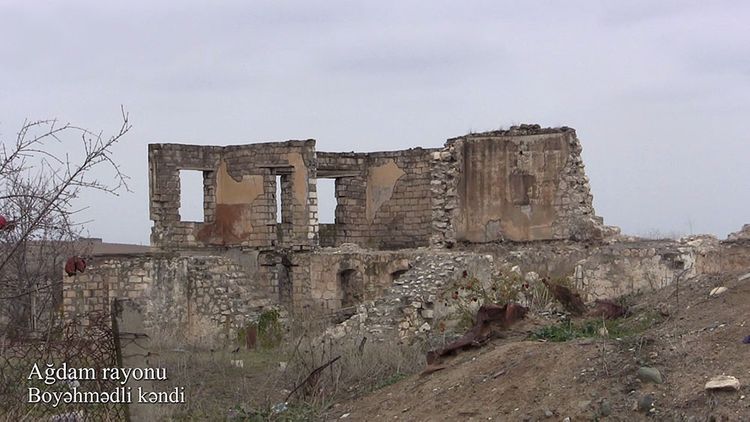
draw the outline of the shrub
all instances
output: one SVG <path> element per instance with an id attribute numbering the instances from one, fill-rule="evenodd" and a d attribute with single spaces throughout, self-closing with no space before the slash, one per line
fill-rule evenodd
<path id="1" fill-rule="evenodd" d="M 280 320 L 280 312 L 276 309 L 269 309 L 260 314 L 257 324 L 257 329 L 259 345 L 263 348 L 272 348 L 278 346 L 281 342 L 283 335 L 283 329 Z"/>
<path id="2" fill-rule="evenodd" d="M 537 340 L 545 340 L 555 342 L 562 342 L 572 340 L 578 338 L 595 338 L 599 337 L 620 338 L 624 339 L 637 336 L 652 327 L 658 324 L 662 321 L 662 317 L 658 314 L 654 312 L 648 312 L 643 314 L 611 320 L 592 319 L 576 322 L 568 320 L 556 324 L 543 327 L 531 334 L 531 338 Z M 601 329 L 606 327 L 606 331 Z"/>

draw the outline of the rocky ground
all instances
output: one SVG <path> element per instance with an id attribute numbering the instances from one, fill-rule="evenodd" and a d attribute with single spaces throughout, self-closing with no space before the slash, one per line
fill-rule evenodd
<path id="1" fill-rule="evenodd" d="M 651 293 L 629 298 L 633 313 L 624 320 L 607 322 L 578 319 L 561 323 L 555 315 L 533 315 L 510 330 L 505 337 L 494 341 L 482 348 L 461 353 L 449 361 L 446 369 L 426 375 L 415 375 L 362 397 L 334 405 L 325 417 L 330 420 L 485 421 L 601 420 L 624 421 L 651 420 L 702 421 L 706 420 L 750 421 L 750 344 L 743 342 L 750 333 L 750 274 L 727 274 L 682 281 Z M 710 391 L 704 387 L 711 378 L 720 375 L 735 376 L 741 384 L 740 390 Z M 710 296 L 715 287 L 726 287 L 726 291 Z M 588 327 L 575 330 L 571 327 Z"/>

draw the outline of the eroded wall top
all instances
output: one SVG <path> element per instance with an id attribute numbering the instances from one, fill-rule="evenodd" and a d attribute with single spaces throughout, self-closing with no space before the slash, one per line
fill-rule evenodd
<path id="1" fill-rule="evenodd" d="M 416 148 L 399 151 L 367 153 L 316 153 L 314 140 L 294 141 L 222 147 L 170 144 L 155 144 L 149 146 L 152 234 L 152 245 L 162 248 L 228 246 L 302 249 L 351 243 L 374 249 L 398 249 L 431 245 L 449 247 L 457 242 L 531 241 L 559 239 L 585 240 L 600 239 L 610 232 L 594 211 L 591 193 L 581 157 L 581 146 L 572 128 L 542 128 L 538 125 L 520 125 L 507 130 L 472 134 L 450 139 L 441 150 Z M 204 198 L 204 219 L 197 222 L 184 221 L 180 216 L 180 170 L 199 170 L 203 172 Z M 316 178 L 335 178 L 336 224 L 318 225 Z M 280 201 L 280 216 L 276 211 Z"/>
<path id="2" fill-rule="evenodd" d="M 151 239 L 153 246 L 169 249 L 187 247 L 225 246 L 243 246 L 259 248 L 282 246 L 298 248 L 311 248 L 317 243 L 317 204 L 315 178 L 315 141 L 308 140 L 221 147 L 173 144 L 149 144 L 149 174 L 151 198 L 150 215 L 154 222 Z M 180 215 L 180 170 L 200 170 L 203 175 L 203 221 L 183 221 Z M 281 202 L 281 217 L 277 218 L 277 200 Z M 281 196 L 277 199 L 277 186 L 281 183 Z"/>
<path id="3" fill-rule="evenodd" d="M 509 130 L 472 134 L 448 140 L 444 149 L 433 156 L 435 161 L 433 197 L 439 202 L 433 202 L 433 244 L 449 244 L 456 242 L 482 243 L 505 240 L 526 241 L 561 239 L 587 240 L 602 238 L 602 219 L 595 215 L 589 186 L 581 156 L 581 146 L 572 128 L 542 128 L 537 125 L 522 125 Z"/>
<path id="4" fill-rule="evenodd" d="M 335 178 L 336 209 L 335 224 L 329 235 L 331 239 L 326 244 L 335 246 L 348 242 L 375 249 L 397 249 L 428 245 L 431 231 L 431 207 L 430 203 L 431 163 L 430 155 L 433 150 L 414 148 L 409 150 L 371 153 L 337 153 L 321 152 L 317 154 L 318 178 Z"/>

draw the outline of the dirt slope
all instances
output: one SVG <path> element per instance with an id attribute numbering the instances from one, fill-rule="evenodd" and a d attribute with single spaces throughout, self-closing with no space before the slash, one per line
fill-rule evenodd
<path id="1" fill-rule="evenodd" d="M 634 320 L 657 314 L 657 309 L 669 314 L 648 328 L 619 339 L 610 338 L 580 339 L 558 343 L 529 340 L 529 333 L 552 322 L 535 316 L 519 325 L 503 339 L 496 340 L 481 349 L 462 353 L 452 359 L 447 369 L 424 376 L 416 375 L 358 399 L 335 406 L 327 417 L 332 420 L 480 421 L 559 420 L 569 417 L 572 421 L 585 420 L 635 421 L 640 420 L 709 420 L 750 421 L 750 344 L 743 344 L 742 339 L 750 334 L 750 278 L 738 282 L 738 273 L 719 277 L 706 277 L 682 283 L 678 296 L 674 286 L 634 298 Z M 743 385 L 739 392 L 706 392 L 703 387 L 709 378 L 721 374 L 734 375 Z M 663 379 L 661 384 L 642 382 L 636 375 L 642 365 L 658 369 Z M 710 289 L 720 285 L 728 287 L 726 293 L 709 298 Z M 653 399 L 653 406 L 648 406 L 649 396 Z M 640 400 L 642 409 L 636 409 Z"/>

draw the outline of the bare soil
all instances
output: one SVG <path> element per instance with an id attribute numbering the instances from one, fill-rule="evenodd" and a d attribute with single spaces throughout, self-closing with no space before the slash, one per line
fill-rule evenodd
<path id="1" fill-rule="evenodd" d="M 682 281 L 679 287 L 672 285 L 658 291 L 632 297 L 634 321 L 661 312 L 667 314 L 649 327 L 620 338 L 603 337 L 578 339 L 559 343 L 531 339 L 530 334 L 555 322 L 538 316 L 532 316 L 509 331 L 505 338 L 494 340 L 483 348 L 461 353 L 448 361 L 446 369 L 426 375 L 414 375 L 364 396 L 334 405 L 325 417 L 329 420 L 493 421 L 583 420 L 637 421 L 641 420 L 750 421 L 750 345 L 741 341 L 750 334 L 750 279 L 738 282 L 739 273 Z M 703 387 L 711 377 L 723 374 L 736 376 L 742 384 L 740 391 L 707 392 Z M 662 384 L 640 381 L 637 376 L 638 369 L 643 366 L 659 369 L 663 380 Z M 709 298 L 709 293 L 714 286 L 725 286 L 729 289 L 721 295 Z M 645 405 L 649 394 L 653 399 L 653 406 Z"/>

